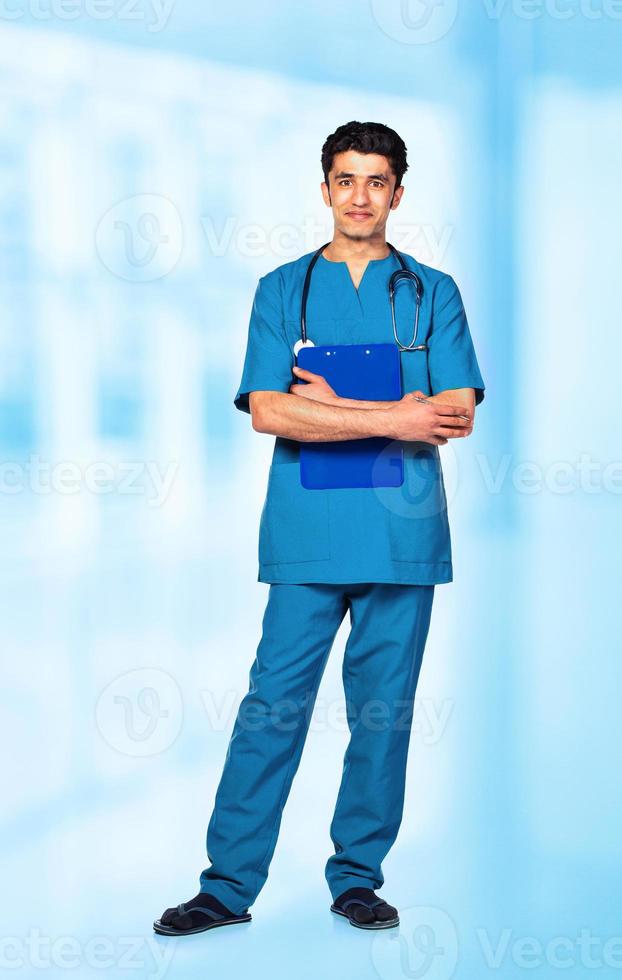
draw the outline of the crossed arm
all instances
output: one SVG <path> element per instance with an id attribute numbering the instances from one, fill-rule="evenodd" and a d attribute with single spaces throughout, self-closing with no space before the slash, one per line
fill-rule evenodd
<path id="1" fill-rule="evenodd" d="M 323 377 L 296 366 L 292 369 L 297 378 L 309 382 L 305 384 L 291 384 L 289 393 L 274 391 L 252 391 L 249 397 L 253 428 L 258 431 L 298 441 L 338 441 L 375 436 L 411 441 L 422 441 L 438 445 L 446 444 L 449 438 L 458 438 L 471 435 L 475 410 L 475 394 L 473 388 L 451 389 L 426 398 L 425 402 L 417 401 L 415 396 L 424 394 L 418 391 L 408 393 L 396 401 L 371 401 L 342 398 L 337 395 Z M 469 421 L 459 418 L 460 414 L 468 416 Z"/>

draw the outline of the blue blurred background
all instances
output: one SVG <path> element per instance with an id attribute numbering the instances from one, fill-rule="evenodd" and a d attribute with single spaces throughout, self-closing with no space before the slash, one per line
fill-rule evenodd
<path id="1" fill-rule="evenodd" d="M 617 409 L 620 357 L 619 223 L 622 162 L 622 6 L 614 0 L 395 0 L 217 5 L 185 0 L 6 0 L 0 12 L 1 557 L 3 754 L 1 971 L 51 977 L 267 976 L 393 978 L 618 976 L 622 967 L 620 789 L 620 429 Z M 471 439 L 442 448 L 454 549 L 454 583 L 437 587 L 413 727 L 404 818 L 398 840 L 384 864 L 384 897 L 401 908 L 401 930 L 368 935 L 332 915 L 322 867 L 332 850 L 328 833 L 347 739 L 340 671 L 346 621 L 333 648 L 266 886 L 253 907 L 253 923 L 173 942 L 151 934 L 152 918 L 198 891 L 206 828 L 238 703 L 246 692 L 269 586 L 257 583 L 257 529 L 273 442 L 232 406 L 242 367 L 251 300 L 258 277 L 327 241 L 333 226 L 320 194 L 320 149 L 327 135 L 348 119 L 383 121 L 401 133 L 410 154 L 404 199 L 388 225 L 389 241 L 454 276 L 460 286 L 487 389 Z"/>

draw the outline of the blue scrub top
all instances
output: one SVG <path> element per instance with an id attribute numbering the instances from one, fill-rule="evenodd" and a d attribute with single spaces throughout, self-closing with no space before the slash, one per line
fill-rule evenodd
<path id="1" fill-rule="evenodd" d="M 259 581 L 267 583 L 364 583 L 439 584 L 453 581 L 451 542 L 439 448 L 429 443 L 404 441 L 404 484 L 398 488 L 305 489 L 300 482 L 299 442 L 276 436 L 259 531 Z M 403 393 L 419 389 L 429 395 L 453 388 L 474 387 L 477 405 L 483 400 L 485 387 L 478 365 L 460 293 L 452 277 L 401 253 L 408 267 L 417 272 L 424 284 L 417 343 L 428 342 L 429 351 L 400 352 Z M 307 336 L 316 345 L 394 342 L 388 294 L 388 280 L 400 263 L 391 252 L 387 257 L 370 261 L 356 290 L 345 261 L 334 262 L 321 255 L 313 268 L 307 306 Z M 298 259 L 280 266 L 259 280 L 252 306 L 242 378 L 233 402 L 238 409 L 250 413 L 248 394 L 255 389 L 288 392 L 291 384 L 300 382 L 292 372 L 295 361 L 293 346 L 300 337 L 300 305 L 305 272 L 314 253 L 310 252 Z M 398 335 L 403 345 L 411 342 L 415 307 L 413 286 L 402 282 L 396 292 L 396 316 Z"/>

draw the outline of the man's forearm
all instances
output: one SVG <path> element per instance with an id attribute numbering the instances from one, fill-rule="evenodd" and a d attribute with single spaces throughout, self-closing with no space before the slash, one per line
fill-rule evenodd
<path id="1" fill-rule="evenodd" d="M 391 436 L 387 407 L 371 409 L 368 402 L 364 408 L 342 406 L 342 402 L 351 401 L 358 405 L 357 400 L 339 399 L 340 404 L 331 404 L 301 397 L 288 393 L 271 391 L 261 393 L 261 405 L 253 414 L 253 425 L 258 431 L 302 442 L 336 441 L 377 436 Z M 375 402 L 376 406 L 392 406 L 394 402 Z"/>
<path id="2" fill-rule="evenodd" d="M 465 388 L 463 389 L 448 389 L 433 395 L 426 396 L 426 400 L 433 402 L 436 401 L 445 404 L 459 405 L 467 408 L 473 417 L 475 406 L 475 400 L 473 388 Z M 398 401 L 357 400 L 335 396 L 326 403 L 346 407 L 368 409 L 388 409 L 396 405 Z"/>
<path id="3" fill-rule="evenodd" d="M 336 395 L 335 399 L 332 399 L 326 403 L 346 408 L 352 408 L 369 410 L 370 409 L 388 409 L 396 405 L 398 401 L 392 400 L 385 401 L 365 400 L 360 400 L 340 397 Z"/>
<path id="4" fill-rule="evenodd" d="M 474 394 L 473 389 L 448 389 L 434 395 L 425 396 L 428 401 L 438 401 L 444 404 L 451 404 L 462 405 L 470 408 L 474 406 Z M 367 409 L 375 409 L 379 408 L 386 409 L 390 408 L 399 403 L 395 400 L 389 401 L 359 400 L 336 396 L 328 401 L 328 403 L 344 407 Z"/>

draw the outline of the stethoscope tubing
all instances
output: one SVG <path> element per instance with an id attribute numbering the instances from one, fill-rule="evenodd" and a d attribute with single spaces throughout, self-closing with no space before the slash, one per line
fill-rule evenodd
<path id="1" fill-rule="evenodd" d="M 388 246 L 400 263 L 401 269 L 395 271 L 390 277 L 388 289 L 394 338 L 399 350 L 405 352 L 429 349 L 427 344 L 416 344 L 419 322 L 419 314 L 423 292 L 423 288 L 420 277 L 412 270 L 408 269 L 400 253 L 391 243 L 387 242 Z M 395 294 L 397 285 L 404 281 L 414 282 L 416 296 L 416 307 L 413 334 L 410 344 L 406 346 L 402 344 L 398 337 L 395 313 Z M 307 268 L 302 293 L 300 319 L 301 346 L 307 345 L 306 315 L 307 301 L 313 268 L 323 251 L 330 243 L 326 241 L 314 254 Z"/>

